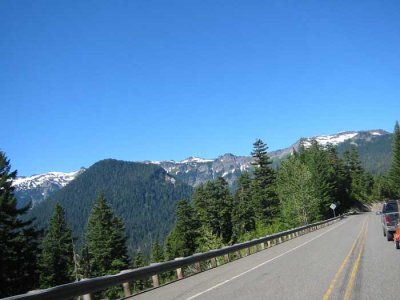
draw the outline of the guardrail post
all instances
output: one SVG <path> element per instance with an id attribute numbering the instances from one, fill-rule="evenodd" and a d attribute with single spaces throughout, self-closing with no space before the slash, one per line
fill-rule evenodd
<path id="1" fill-rule="evenodd" d="M 88 294 L 82 295 L 82 299 L 85 300 L 92 300 L 92 296 L 89 292 Z M 81 281 L 84 281 L 89 279 L 87 278 L 83 278 L 85 279 L 81 279 Z"/>
<path id="2" fill-rule="evenodd" d="M 250 254 L 250 247 L 249 247 L 245 249 L 245 256 L 249 256 Z"/>
<path id="3" fill-rule="evenodd" d="M 158 274 L 154 274 L 156 275 L 152 275 L 152 279 L 153 287 L 155 288 L 160 286 L 160 278 Z"/>
<path id="4" fill-rule="evenodd" d="M 129 282 L 124 282 L 126 283 L 122 283 L 124 294 L 125 297 L 131 296 L 132 295 Z M 119 273 L 122 274 L 129 272 L 131 270 L 124 270 Z"/>
<path id="5" fill-rule="evenodd" d="M 184 276 L 182 268 L 177 268 L 176 270 L 177 278 L 178 280 L 183 279 Z M 177 258 L 174 259 L 176 260 L 180 260 L 183 258 L 181 257 Z"/>
<path id="6" fill-rule="evenodd" d="M 267 247 L 270 248 L 271 246 L 271 241 L 269 239 L 267 242 Z"/>
<path id="7" fill-rule="evenodd" d="M 225 254 L 224 257 L 224 261 L 225 263 L 229 263 L 230 261 L 230 259 L 229 254 Z"/>
<path id="8" fill-rule="evenodd" d="M 83 300 L 92 300 L 91 294 L 86 294 L 82 296 Z"/>
<path id="9" fill-rule="evenodd" d="M 212 269 L 213 268 L 217 267 L 217 261 L 215 257 L 214 257 L 210 259 Z"/>
<path id="10" fill-rule="evenodd" d="M 264 250 L 265 248 L 265 243 L 263 242 L 260 244 L 261 250 Z"/>
<path id="11" fill-rule="evenodd" d="M 159 274 L 155 274 L 151 276 L 152 280 L 152 284 L 154 288 L 159 287 L 160 285 L 160 278 Z M 151 263 L 150 266 L 152 266 L 160 264 L 161 263 Z"/>
<path id="12" fill-rule="evenodd" d="M 121 285 L 123 285 L 124 295 L 126 297 L 128 297 L 132 295 L 129 282 L 124 283 Z"/>
<path id="13" fill-rule="evenodd" d="M 200 273 L 201 272 L 202 272 L 201 266 L 200 262 L 196 262 L 195 265 L 196 272 Z"/>
<path id="14" fill-rule="evenodd" d="M 176 268 L 177 279 L 183 279 L 183 273 L 182 268 L 178 268 L 177 270 Z"/>

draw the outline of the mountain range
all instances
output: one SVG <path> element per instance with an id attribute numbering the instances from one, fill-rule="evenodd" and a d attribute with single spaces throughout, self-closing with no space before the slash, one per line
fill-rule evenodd
<path id="1" fill-rule="evenodd" d="M 40 228 L 45 227 L 52 213 L 56 203 L 60 202 L 65 209 L 67 220 L 70 225 L 77 240 L 78 249 L 83 242 L 87 219 L 98 193 L 104 192 L 107 199 L 116 214 L 124 220 L 128 241 L 128 247 L 132 253 L 140 249 L 148 255 L 153 240 L 158 239 L 162 242 L 174 224 L 176 202 L 181 199 L 190 199 L 193 192 L 193 188 L 207 181 L 223 177 L 234 190 L 235 182 L 242 172 L 251 171 L 253 158 L 249 156 L 236 156 L 232 154 L 224 154 L 215 159 L 206 159 L 191 157 L 182 161 L 157 161 L 129 162 L 110 159 L 99 161 L 87 169 L 83 168 L 75 172 L 68 173 L 54 172 L 26 177 L 19 177 L 12 183 L 20 206 L 29 201 L 33 201 L 33 207 L 30 211 L 28 217 L 34 217 L 36 226 Z M 308 147 L 314 139 L 322 145 L 332 144 L 336 146 L 339 153 L 343 152 L 352 145 L 356 145 L 362 162 L 365 168 L 374 174 L 386 173 L 390 166 L 391 154 L 392 134 L 381 130 L 370 130 L 372 131 L 346 132 L 333 135 L 312 137 L 301 139 L 287 148 L 268 153 L 275 166 L 303 144 Z"/>
<path id="2" fill-rule="evenodd" d="M 275 166 L 283 159 L 298 149 L 302 142 L 306 147 L 310 145 L 312 140 L 316 140 L 319 144 L 324 145 L 331 144 L 336 146 L 339 153 L 343 153 L 347 149 L 353 144 L 357 146 L 361 161 L 366 169 L 373 174 L 384 174 L 389 170 L 391 159 L 391 152 L 392 134 L 382 130 L 371 130 L 367 131 L 350 131 L 329 135 L 324 135 L 306 138 L 301 138 L 297 142 L 286 148 L 274 151 L 268 153 Z M 186 184 L 195 187 L 210 180 L 222 177 L 234 188 L 235 182 L 241 173 L 251 170 L 253 158 L 250 156 L 238 156 L 228 153 L 213 159 L 206 159 L 195 157 L 190 157 L 181 161 L 144 161 L 145 164 L 154 164 L 160 166 L 169 174 Z M 77 176 L 85 171 L 85 167 L 80 170 L 68 173 L 57 172 L 53 172 L 27 177 L 18 177 L 13 183 L 17 199 L 20 207 L 32 200 L 32 205 L 35 206 L 55 192 L 63 188 Z"/>

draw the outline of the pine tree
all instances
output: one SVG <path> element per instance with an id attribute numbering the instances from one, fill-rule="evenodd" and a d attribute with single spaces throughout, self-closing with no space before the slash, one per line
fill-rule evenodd
<path id="1" fill-rule="evenodd" d="M 257 220 L 267 225 L 272 223 L 279 213 L 279 202 L 274 189 L 275 179 L 276 175 L 274 170 L 271 168 L 272 163 L 267 153 L 268 146 L 259 139 L 257 139 L 253 146 L 253 150 L 251 154 L 254 159 L 253 166 L 255 167 L 253 172 L 254 176 L 252 187 L 253 195 L 252 194 L 253 204 L 256 211 Z"/>
<path id="2" fill-rule="evenodd" d="M 392 163 L 391 168 L 389 172 L 389 175 L 393 192 L 392 197 L 396 198 L 400 197 L 400 129 L 399 122 L 396 122 L 394 132 L 394 136 L 392 150 Z"/>
<path id="3" fill-rule="evenodd" d="M 164 260 L 164 256 L 163 249 L 159 242 L 158 237 L 153 243 L 152 245 L 151 260 L 152 263 L 161 262 Z"/>
<path id="4" fill-rule="evenodd" d="M 252 204 L 251 183 L 251 179 L 248 173 L 242 173 L 237 182 L 237 189 L 234 197 L 232 217 L 232 242 L 234 243 L 238 241 L 242 235 L 250 232 L 255 229 L 255 214 L 254 209 Z"/>
<path id="5" fill-rule="evenodd" d="M 63 209 L 60 203 L 57 203 L 52 218 L 51 218 L 42 243 L 42 251 L 39 257 L 40 281 L 40 288 L 46 288 L 67 283 L 74 280 L 74 259 L 72 234 L 66 223 Z"/>
<path id="6" fill-rule="evenodd" d="M 196 241 L 198 234 L 198 229 L 199 225 L 195 217 L 194 211 L 192 206 L 186 200 L 182 200 L 177 203 L 176 216 L 176 224 L 174 230 L 174 235 L 175 240 L 174 242 L 176 247 L 175 251 L 175 255 L 183 257 L 191 255 L 195 252 L 197 246 Z"/>
<path id="7" fill-rule="evenodd" d="M 36 282 L 37 276 L 36 270 L 37 266 L 38 239 L 39 233 L 32 225 L 32 220 L 22 221 L 21 217 L 29 210 L 30 204 L 18 210 L 12 183 L 16 176 L 17 171 L 10 172 L 11 168 L 9 161 L 4 152 L 0 152 L 0 246 L 0 297 L 4 297 L 13 295 L 23 293 L 34 288 Z"/>
<path id="8" fill-rule="evenodd" d="M 350 185 L 344 162 L 339 156 L 336 147 L 332 145 L 328 145 L 326 148 L 329 163 L 333 168 L 334 175 L 332 175 L 335 179 L 333 180 L 334 186 L 334 200 L 338 205 L 336 209 L 337 212 L 343 212 L 352 206 L 350 195 L 349 196 Z"/>
<path id="9" fill-rule="evenodd" d="M 127 254 L 125 230 L 122 220 L 115 216 L 108 204 L 103 193 L 100 193 L 91 212 L 88 222 L 86 238 L 86 243 L 89 259 L 91 277 L 96 277 L 110 274 L 114 274 L 128 267 L 129 262 Z"/>
<path id="10" fill-rule="evenodd" d="M 133 268 L 139 268 L 143 267 L 147 265 L 143 252 L 139 249 L 136 253 L 133 258 Z M 134 289 L 135 291 L 139 291 L 143 290 L 148 287 L 150 287 L 150 285 L 149 281 L 144 279 L 142 279 L 134 281 Z"/>
<path id="11" fill-rule="evenodd" d="M 336 201 L 336 191 L 337 184 L 335 171 L 330 159 L 329 152 L 319 145 L 317 141 L 313 140 L 310 147 L 306 149 L 303 147 L 298 156 L 301 162 L 307 166 L 312 175 L 312 182 L 318 194 L 317 198 L 319 202 L 318 206 L 319 206 L 320 215 L 324 217 L 330 216 L 330 204 Z"/>
<path id="12" fill-rule="evenodd" d="M 203 189 L 203 193 L 206 205 L 206 209 L 205 212 L 206 218 L 200 225 L 204 225 L 211 230 L 213 234 L 222 239 L 225 244 L 227 244 L 231 241 L 232 233 L 232 219 L 233 199 L 229 191 L 228 183 L 220 176 L 217 180 L 207 183 Z"/>
<path id="13" fill-rule="evenodd" d="M 172 260 L 177 257 L 181 257 L 182 255 L 181 256 L 182 251 L 180 250 L 184 247 L 183 244 L 182 240 L 177 234 L 175 228 L 173 228 L 167 236 L 164 245 L 164 256 L 167 261 Z"/>
<path id="14" fill-rule="evenodd" d="M 198 237 L 197 242 L 198 248 L 197 246 L 196 252 L 201 253 L 203 253 L 212 250 L 221 248 L 224 244 L 222 238 L 217 236 L 218 235 L 213 234 L 212 230 L 206 225 L 202 225 L 200 229 L 199 230 L 200 233 Z"/>
<path id="15" fill-rule="evenodd" d="M 351 184 L 350 185 L 350 195 L 352 199 L 363 202 L 366 202 L 368 198 L 371 193 L 372 187 L 372 181 L 370 177 L 366 172 L 363 167 L 356 148 L 353 144 L 349 150 L 345 151 L 344 156 L 345 164 Z"/>

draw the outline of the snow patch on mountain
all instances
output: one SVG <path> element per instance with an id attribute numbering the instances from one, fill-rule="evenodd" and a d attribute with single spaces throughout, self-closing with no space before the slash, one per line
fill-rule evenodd
<path id="1" fill-rule="evenodd" d="M 200 158 L 198 157 L 190 157 L 186 159 L 179 162 L 177 162 L 183 164 L 192 163 L 204 163 L 213 162 L 214 160 Z"/>
<path id="2" fill-rule="evenodd" d="M 78 175 L 82 170 L 67 173 L 61 172 L 51 172 L 43 174 L 35 175 L 28 177 L 17 177 L 13 182 L 13 186 L 19 189 L 27 189 L 39 187 L 51 183 L 57 185 L 60 187 L 64 187 Z"/>
<path id="3" fill-rule="evenodd" d="M 34 206 L 41 202 L 50 196 L 50 195 L 64 187 L 73 180 L 80 174 L 86 170 L 83 168 L 77 171 L 67 173 L 63 172 L 51 172 L 43 174 L 35 175 L 27 177 L 18 177 L 14 179 L 12 184 L 15 189 L 15 194 L 18 200 L 18 206 L 20 207 L 24 206 L 30 202 Z"/>
<path id="4" fill-rule="evenodd" d="M 313 140 L 317 141 L 319 145 L 325 146 L 329 144 L 336 146 L 337 145 L 344 142 L 345 141 L 353 138 L 358 135 L 358 132 L 342 132 L 344 133 L 340 133 L 332 135 L 326 135 L 318 136 L 310 138 L 307 138 L 303 140 L 304 145 L 306 148 L 310 146 Z"/>

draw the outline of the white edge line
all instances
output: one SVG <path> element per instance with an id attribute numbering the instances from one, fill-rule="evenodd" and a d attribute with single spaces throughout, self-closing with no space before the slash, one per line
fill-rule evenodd
<path id="1" fill-rule="evenodd" d="M 331 231 L 346 223 L 349 219 L 340 224 L 328 230 L 309 240 L 281 254 L 262 263 L 254 267 L 235 276 L 207 289 L 188 298 L 187 299 L 187 300 L 191 300 L 196 298 L 202 295 L 223 285 L 248 273 L 265 265 L 285 255 L 294 251 L 299 248 L 300 248 L 321 237 Z"/>

